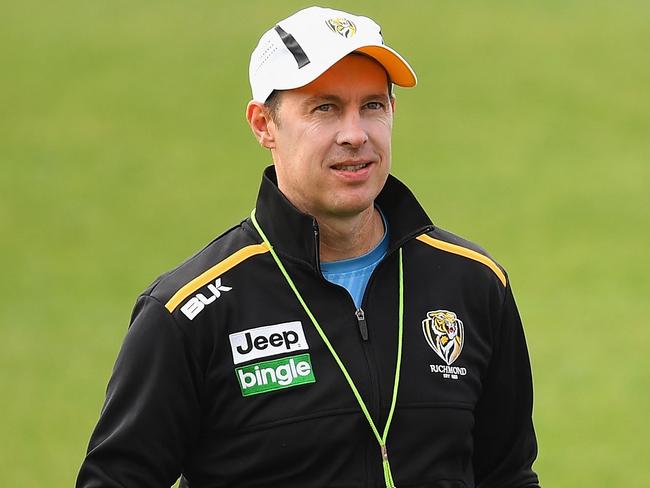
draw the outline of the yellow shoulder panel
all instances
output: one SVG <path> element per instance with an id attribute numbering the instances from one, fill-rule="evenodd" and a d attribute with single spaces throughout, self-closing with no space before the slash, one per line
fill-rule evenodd
<path id="1" fill-rule="evenodd" d="M 165 305 L 169 312 L 173 312 L 178 305 L 186 298 L 200 288 L 245 260 L 255 255 L 264 253 L 269 251 L 268 246 L 264 243 L 260 244 L 250 245 L 239 250 L 207 270 L 200 275 L 189 282 L 177 291 Z"/>
<path id="2" fill-rule="evenodd" d="M 502 270 L 498 267 L 494 261 L 484 255 L 470 249 L 433 238 L 425 234 L 424 234 L 417 237 L 418 240 L 435 248 L 439 249 L 468 258 L 481 263 L 490 268 L 497 276 L 505 287 L 507 282 L 505 275 Z"/>

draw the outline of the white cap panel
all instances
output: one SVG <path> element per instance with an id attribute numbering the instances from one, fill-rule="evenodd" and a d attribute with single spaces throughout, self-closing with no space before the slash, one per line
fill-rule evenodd
<path id="1" fill-rule="evenodd" d="M 315 79 L 346 55 L 360 48 L 373 47 L 379 48 L 381 53 L 385 48 L 379 25 L 369 18 L 350 14 L 341 11 L 316 7 L 311 7 L 300 11 L 281 21 L 263 35 L 252 55 L 249 68 L 249 77 L 254 101 L 265 102 L 273 90 L 293 89 L 306 85 Z M 416 82 L 415 72 L 402 57 L 398 56 L 372 56 L 384 66 L 394 82 L 403 86 L 414 86 Z"/>

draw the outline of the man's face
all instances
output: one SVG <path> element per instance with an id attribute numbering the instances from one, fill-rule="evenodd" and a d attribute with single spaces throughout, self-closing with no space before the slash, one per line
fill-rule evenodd
<path id="1" fill-rule="evenodd" d="M 394 104 L 389 96 L 387 75 L 382 67 L 371 59 L 358 55 L 348 55 L 315 80 L 304 87 L 282 92 L 276 123 L 271 122 L 268 129 L 274 136 L 272 152 L 280 189 L 297 208 L 318 217 L 350 217 L 371 208 L 376 197 L 383 187 L 391 166 L 391 136 Z"/>

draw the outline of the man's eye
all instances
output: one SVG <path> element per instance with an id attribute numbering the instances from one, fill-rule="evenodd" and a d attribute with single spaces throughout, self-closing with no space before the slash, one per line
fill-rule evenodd
<path id="1" fill-rule="evenodd" d="M 379 110 L 383 108 L 384 106 L 381 102 L 377 102 L 375 101 L 373 102 L 369 102 L 366 104 L 367 108 L 371 109 L 372 110 Z"/>
<path id="2" fill-rule="evenodd" d="M 315 110 L 318 111 L 323 112 L 327 112 L 331 110 L 332 108 L 332 104 L 323 104 L 318 106 L 317 106 Z"/>

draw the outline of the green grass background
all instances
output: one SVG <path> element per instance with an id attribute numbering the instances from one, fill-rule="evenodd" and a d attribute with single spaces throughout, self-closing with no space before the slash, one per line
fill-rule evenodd
<path id="1" fill-rule="evenodd" d="M 252 139 L 243 116 L 248 97 L 247 58 L 262 32 L 305 2 L 137 1 L 88 2 L 77 0 L 50 2 L 27 0 L 5 3 L 0 16 L 0 294 L 0 471 L 3 485 L 28 488 L 72 486 L 103 399 L 104 390 L 136 295 L 161 272 L 174 266 L 251 210 L 263 167 L 271 160 Z M 646 486 L 650 480 L 646 445 L 650 432 L 650 305 L 650 196 L 650 3 L 646 0 L 376 1 L 333 1 L 329 4 L 378 19 L 388 43 L 405 55 L 420 75 L 417 90 L 399 90 L 394 136 L 394 173 L 409 184 L 438 224 L 482 244 L 508 269 L 525 322 L 534 370 L 536 400 L 535 418 L 541 448 L 536 467 L 545 486 Z"/>

